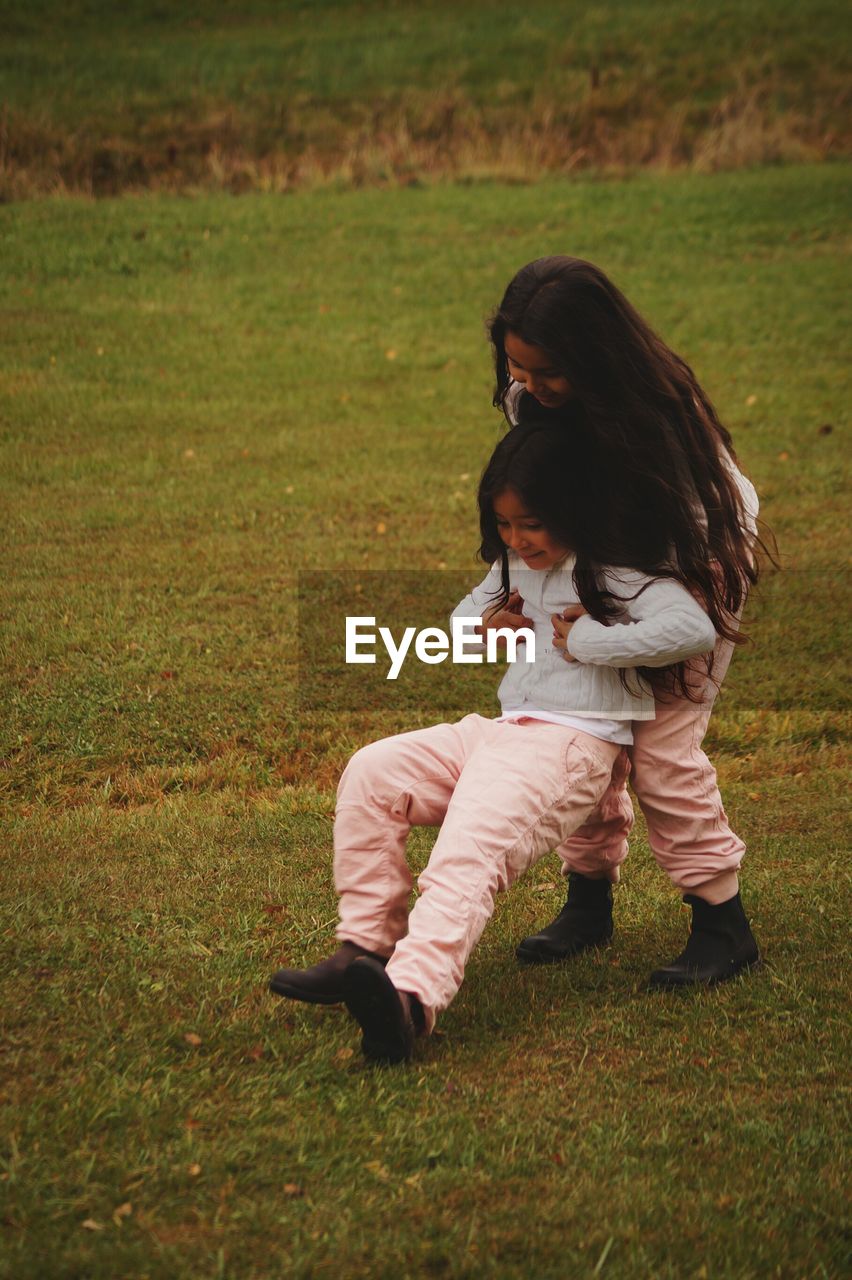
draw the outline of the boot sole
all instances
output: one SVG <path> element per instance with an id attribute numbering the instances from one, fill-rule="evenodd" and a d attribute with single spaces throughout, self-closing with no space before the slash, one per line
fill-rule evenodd
<path id="1" fill-rule="evenodd" d="M 357 960 L 346 971 L 344 1000 L 347 1008 L 362 1029 L 362 1050 L 365 1056 L 372 1061 L 396 1064 L 406 1061 L 411 1057 L 414 1035 L 397 991 L 379 963 L 368 960 Z"/>
<path id="2" fill-rule="evenodd" d="M 586 943 L 571 950 L 559 953 L 551 953 L 532 948 L 526 949 L 522 941 L 516 949 L 516 957 L 521 963 L 529 965 L 553 965 L 562 963 L 573 959 L 587 951 L 605 949 L 611 945 L 612 939 L 608 938 L 597 941 Z"/>
<path id="3" fill-rule="evenodd" d="M 741 975 L 754 972 L 762 968 L 764 963 L 762 957 L 758 956 L 755 960 L 744 962 L 729 973 L 707 979 L 702 979 L 686 974 L 681 978 L 657 977 L 653 974 L 647 980 L 646 989 L 655 991 L 678 990 L 701 987 L 710 988 L 732 980 Z"/>

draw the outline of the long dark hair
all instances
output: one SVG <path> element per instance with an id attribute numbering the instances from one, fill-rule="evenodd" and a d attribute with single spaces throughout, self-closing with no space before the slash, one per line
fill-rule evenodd
<path id="1" fill-rule="evenodd" d="M 509 554 L 496 522 L 495 501 L 507 490 L 512 490 L 553 539 L 575 555 L 574 581 L 583 606 L 598 620 L 604 622 L 618 610 L 613 598 L 600 589 L 596 571 L 607 565 L 625 565 L 625 552 L 615 539 L 601 539 L 598 532 L 599 521 L 590 517 L 596 502 L 595 494 L 578 482 L 586 468 L 577 462 L 572 434 L 557 426 L 526 422 L 512 427 L 499 441 L 481 477 L 478 494 L 481 540 L 479 555 L 488 564 L 500 563 L 502 591 L 497 603 L 506 602 L 510 592 Z M 636 543 L 631 543 L 631 554 L 635 557 Z"/>
<path id="2" fill-rule="evenodd" d="M 731 438 L 688 365 L 660 339 L 605 274 L 593 264 L 572 257 L 556 256 L 535 260 L 516 273 L 489 325 L 497 375 L 494 402 L 511 422 L 561 427 L 570 437 L 571 501 L 579 504 L 571 518 L 577 537 L 577 588 L 584 606 L 592 613 L 594 567 L 607 564 L 628 566 L 677 579 L 698 597 L 719 636 L 739 642 L 737 618 L 758 575 L 754 537 L 726 456 L 736 462 Z M 508 331 L 546 352 L 555 369 L 569 381 L 573 396 L 564 408 L 546 409 L 526 390 L 516 395 L 509 372 L 504 342 Z M 580 512 L 589 527 L 579 530 Z"/>
<path id="3" fill-rule="evenodd" d="M 573 580 L 581 604 L 596 620 L 605 623 L 621 612 L 627 596 L 616 596 L 605 589 L 601 571 L 608 566 L 636 568 L 651 578 L 679 578 L 675 569 L 664 561 L 665 547 L 653 520 L 646 520 L 640 531 L 608 522 L 602 511 L 605 485 L 589 484 L 589 460 L 578 454 L 578 437 L 559 423 L 526 422 L 513 426 L 499 441 L 483 473 L 478 492 L 481 539 L 479 555 L 488 564 L 501 564 L 501 590 L 494 602 L 499 605 L 508 601 L 510 590 L 509 554 L 498 528 L 494 504 L 500 494 L 510 488 L 557 542 L 574 554 Z M 662 669 L 639 668 L 637 673 L 658 688 L 677 688 L 684 696 L 692 698 L 694 683 L 684 662 Z"/>

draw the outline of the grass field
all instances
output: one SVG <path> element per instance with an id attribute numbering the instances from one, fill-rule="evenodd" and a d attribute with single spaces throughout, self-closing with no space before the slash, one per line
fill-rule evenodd
<path id="1" fill-rule="evenodd" d="M 108 4 L 101 0 L 34 0 L 25 6 L 0 0 L 0 191 L 8 199 L 54 190 L 105 193 L 148 187 L 284 190 L 320 184 L 410 183 L 445 176 L 530 178 L 582 168 L 693 167 L 708 170 L 849 155 L 850 15 L 841 0 L 704 0 L 609 0 L 593 5 L 531 0 L 520 9 L 506 0 L 398 0 L 216 3 Z"/>
<path id="2" fill-rule="evenodd" d="M 303 195 L 50 201 L 2 208 L 2 573 L 3 997 L 0 1275 L 14 1278 L 418 1276 L 835 1277 L 848 1263 L 844 1148 L 849 1048 L 844 1021 L 844 603 L 848 572 L 842 483 L 849 396 L 838 341 L 846 311 L 847 165 L 731 174 Z M 539 253 L 568 250 L 600 261 L 697 371 L 729 426 L 779 542 L 786 573 L 771 577 L 752 609 L 754 645 L 739 652 L 709 735 L 731 817 L 749 843 L 743 892 L 768 964 L 761 973 L 715 992 L 652 998 L 640 989 L 649 968 L 680 949 L 687 918 L 638 835 L 616 904 L 617 940 L 609 952 L 548 973 L 517 969 L 513 943 L 560 900 L 549 859 L 502 902 L 439 1033 L 410 1069 L 366 1071 L 345 1013 L 276 1003 L 263 989 L 271 968 L 316 960 L 328 949 L 335 911 L 329 864 L 334 781 L 351 748 L 383 732 L 430 721 L 432 709 L 300 711 L 296 691 L 295 605 L 298 569 L 475 571 L 474 489 L 480 468 L 498 432 L 482 322 L 515 267 Z M 487 712 L 494 686 L 480 678 L 469 697 Z M 466 674 L 434 696 L 467 699 Z M 419 832 L 411 854 L 422 865 L 431 837 Z"/>

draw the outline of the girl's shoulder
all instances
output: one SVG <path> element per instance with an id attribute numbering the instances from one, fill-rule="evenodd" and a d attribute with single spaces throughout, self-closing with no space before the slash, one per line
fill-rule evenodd
<path id="1" fill-rule="evenodd" d="M 754 485 L 750 479 L 744 475 L 728 452 L 722 449 L 722 460 L 738 490 L 746 520 L 752 531 L 756 533 L 756 522 L 759 511 L 759 498 Z"/>
<path id="2" fill-rule="evenodd" d="M 504 402 L 504 410 L 507 417 L 512 426 L 517 425 L 519 420 L 519 401 L 524 389 L 524 384 L 516 381 L 512 381 L 507 389 Z"/>

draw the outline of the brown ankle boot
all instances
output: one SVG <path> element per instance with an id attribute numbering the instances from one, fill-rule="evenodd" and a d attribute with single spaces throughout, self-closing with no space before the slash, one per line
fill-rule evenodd
<path id="1" fill-rule="evenodd" d="M 382 965 L 386 964 L 386 959 L 352 942 L 345 941 L 335 953 L 325 960 L 309 968 L 301 970 L 284 968 L 276 972 L 269 981 L 269 989 L 279 996 L 314 1004 L 331 1004 L 342 1002 L 344 998 L 343 976 L 354 960 L 360 957 L 370 957 Z"/>
<path id="2" fill-rule="evenodd" d="M 413 994 L 397 990 L 384 970 L 374 959 L 358 959 L 348 969 L 345 980 L 345 1002 L 349 1011 L 359 1024 L 363 1033 L 361 1047 L 366 1058 L 374 1062 L 395 1064 L 408 1061 L 411 1057 L 415 1038 L 425 1033 L 425 1015 L 420 1001 Z"/>

